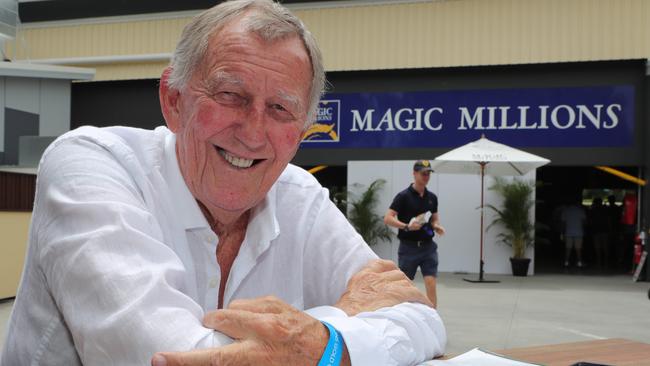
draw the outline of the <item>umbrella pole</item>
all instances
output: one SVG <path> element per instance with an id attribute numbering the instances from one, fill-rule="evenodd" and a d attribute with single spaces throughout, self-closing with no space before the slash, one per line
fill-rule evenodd
<path id="1" fill-rule="evenodd" d="M 481 261 L 479 265 L 478 280 L 483 282 L 483 210 L 485 205 L 483 196 L 483 192 L 485 191 L 484 185 L 485 179 L 485 162 L 481 162 L 481 176 L 481 257 Z"/>
<path id="2" fill-rule="evenodd" d="M 493 283 L 497 283 L 501 281 L 493 280 L 484 280 L 484 263 L 483 256 L 484 234 L 484 183 L 485 167 L 487 164 L 487 162 L 478 162 L 481 167 L 481 192 L 480 215 L 480 255 L 479 272 L 479 276 L 478 280 L 464 279 L 465 281 L 470 282 Z"/>

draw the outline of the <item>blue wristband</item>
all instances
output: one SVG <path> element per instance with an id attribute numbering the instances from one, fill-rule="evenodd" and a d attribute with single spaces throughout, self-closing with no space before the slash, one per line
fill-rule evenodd
<path id="1" fill-rule="evenodd" d="M 339 366 L 341 359 L 343 351 L 343 343 L 341 334 L 330 324 L 324 321 L 320 321 L 328 328 L 329 334 L 329 340 L 327 344 L 323 354 L 317 366 Z"/>

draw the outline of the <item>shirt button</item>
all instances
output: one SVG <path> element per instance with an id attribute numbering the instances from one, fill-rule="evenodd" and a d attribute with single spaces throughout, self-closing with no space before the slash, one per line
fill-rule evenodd
<path id="1" fill-rule="evenodd" d="M 218 282 L 216 278 L 212 278 L 209 282 L 209 287 L 211 288 L 215 288 L 218 284 Z"/>

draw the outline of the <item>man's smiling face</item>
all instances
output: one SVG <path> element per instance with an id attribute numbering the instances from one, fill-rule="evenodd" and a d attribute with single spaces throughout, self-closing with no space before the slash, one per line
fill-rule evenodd
<path id="1" fill-rule="evenodd" d="M 224 210 L 234 214 L 247 210 L 261 201 L 297 151 L 307 116 L 312 74 L 310 59 L 300 38 L 295 36 L 267 43 L 256 35 L 247 32 L 239 22 L 232 22 L 210 38 L 209 47 L 200 69 L 196 70 L 186 86 L 179 91 L 167 90 L 161 94 L 167 124 L 177 137 L 176 148 L 182 174 L 191 192 L 209 211 Z"/>

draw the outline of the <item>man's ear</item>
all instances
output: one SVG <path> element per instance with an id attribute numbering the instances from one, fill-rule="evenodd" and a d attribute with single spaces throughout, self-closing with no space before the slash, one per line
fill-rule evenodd
<path id="1" fill-rule="evenodd" d="M 178 106 L 180 94 L 178 90 L 169 86 L 168 81 L 172 71 L 171 67 L 167 67 L 162 73 L 159 86 L 159 96 L 162 113 L 168 127 L 172 132 L 176 132 L 181 126 L 181 124 Z"/>

